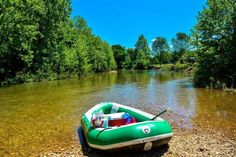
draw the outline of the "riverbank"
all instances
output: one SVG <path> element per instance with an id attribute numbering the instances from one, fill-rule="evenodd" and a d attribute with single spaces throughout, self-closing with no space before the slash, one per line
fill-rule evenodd
<path id="1" fill-rule="evenodd" d="M 181 116 L 171 112 L 170 112 L 163 115 L 163 118 L 167 119 L 170 123 L 173 128 L 174 134 L 168 145 L 146 152 L 144 151 L 137 152 L 131 151 L 124 151 L 114 152 L 108 153 L 94 150 L 90 148 L 86 145 L 81 146 L 78 141 L 80 141 L 76 133 L 75 136 L 75 144 L 66 148 L 61 148 L 55 151 L 53 151 L 39 156 L 41 157 L 112 157 L 128 157 L 132 156 L 139 157 L 161 157 L 159 156 L 168 157 L 200 157 L 204 156 L 215 157 L 231 157 L 235 156 L 236 152 L 236 125 L 229 130 L 221 128 L 222 129 L 211 128 L 210 126 L 195 124 L 197 125 L 189 125 Z"/>
<path id="2" fill-rule="evenodd" d="M 210 156 L 218 157 L 216 156 L 233 157 L 236 153 L 236 134 L 232 135 L 231 137 L 227 136 L 224 132 L 217 131 L 217 130 L 201 128 L 190 129 L 180 129 L 174 126 L 174 135 L 170 142 L 169 141 L 169 146 L 164 146 L 159 148 L 155 150 L 152 150 L 148 152 L 134 152 L 130 151 L 115 153 L 108 153 L 100 152 L 93 150 L 86 146 L 82 148 L 79 144 L 65 148 L 52 152 L 40 155 L 46 157 L 85 157 L 90 156 L 90 157 L 113 156 L 142 156 L 153 157 L 159 156 L 170 157 L 181 156 L 185 157 Z"/>
<path id="3" fill-rule="evenodd" d="M 25 73 L 21 72 L 17 73 L 15 77 L 11 77 L 0 81 L 0 87 L 12 85 L 17 84 L 28 83 L 32 82 L 36 82 L 51 81 L 68 79 L 75 78 L 79 78 L 96 73 L 97 72 L 91 71 L 81 75 L 80 75 L 77 73 L 72 73 L 66 72 L 58 74 L 53 72 L 50 72 L 46 73 L 40 72 L 35 74 L 29 73 Z M 178 63 L 176 64 L 166 64 L 158 65 L 160 64 L 150 66 L 149 69 L 156 69 L 165 72 L 181 72 L 188 75 L 192 75 L 193 74 L 195 69 L 195 65 L 190 63 L 186 64 L 182 64 Z M 109 70 L 106 70 L 98 73 L 105 73 L 103 72 L 113 73 L 117 73 L 117 69 L 113 69 Z M 131 70 L 129 69 L 123 69 L 126 70 Z"/>
<path id="4" fill-rule="evenodd" d="M 154 69 L 160 70 L 164 72 L 184 72 L 184 73 L 192 75 L 194 72 L 195 68 L 195 64 L 191 63 L 185 64 L 176 63 L 178 64 L 168 64 L 156 65 L 150 66 Z"/>

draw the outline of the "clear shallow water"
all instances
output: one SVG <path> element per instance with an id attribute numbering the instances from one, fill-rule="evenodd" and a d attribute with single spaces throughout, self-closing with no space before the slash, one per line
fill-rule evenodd
<path id="1" fill-rule="evenodd" d="M 119 71 L 119 72 L 95 74 L 79 79 L 74 79 L 48 82 L 30 83 L 0 88 L 0 156 L 24 156 L 35 155 L 46 151 L 65 147 L 69 145 L 79 143 L 75 137 L 76 131 L 80 124 L 80 119 L 83 113 L 91 107 L 96 104 L 103 101 L 110 101 L 132 106 L 151 113 L 155 114 L 168 107 L 172 109 L 173 115 L 177 115 L 181 118 L 170 118 L 171 113 L 164 115 L 168 120 L 180 127 L 205 126 L 218 129 L 223 129 L 230 133 L 235 133 L 236 127 L 236 93 L 227 92 L 214 90 L 200 89 L 193 88 L 192 82 L 182 74 L 175 74 L 161 73 L 157 71 Z"/>

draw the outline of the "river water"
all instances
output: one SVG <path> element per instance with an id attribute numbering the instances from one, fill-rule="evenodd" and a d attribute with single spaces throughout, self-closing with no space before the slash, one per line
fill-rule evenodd
<path id="1" fill-rule="evenodd" d="M 106 101 L 118 103 L 134 107 L 155 114 L 167 108 L 171 108 L 172 112 L 166 114 L 164 117 L 168 119 L 170 123 L 182 128 L 203 127 L 209 127 L 216 129 L 223 130 L 230 134 L 235 132 L 236 128 L 236 93 L 198 88 L 194 88 L 190 79 L 181 73 L 164 73 L 156 71 L 120 71 L 116 72 L 94 74 L 78 79 L 73 79 L 47 82 L 33 83 L 29 83 L 0 88 L 0 156 L 26 156 L 39 154 L 46 151 L 60 148 L 79 143 L 75 136 L 80 125 L 80 119 L 84 112 L 97 103 Z"/>

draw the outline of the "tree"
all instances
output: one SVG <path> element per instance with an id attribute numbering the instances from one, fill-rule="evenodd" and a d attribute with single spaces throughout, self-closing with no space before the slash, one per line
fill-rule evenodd
<path id="1" fill-rule="evenodd" d="M 73 20 L 70 19 L 70 15 L 71 9 L 70 0 L 58 0 L 54 1 L 46 0 L 12 0 L 8 1 L 0 2 L 0 83 L 2 84 L 23 82 L 29 79 L 39 81 L 43 79 L 49 79 L 69 77 L 75 74 L 79 76 L 91 71 L 97 72 L 110 70 L 116 68 L 116 64 L 111 46 L 100 38 L 92 34 L 92 30 L 88 27 L 86 22 L 82 17 L 78 16 Z"/>
<path id="2" fill-rule="evenodd" d="M 162 37 L 156 37 L 152 44 L 152 51 L 155 58 L 159 58 L 159 63 L 162 64 L 163 60 L 163 54 L 168 52 L 169 47 L 167 42 L 166 38 Z"/>
<path id="3" fill-rule="evenodd" d="M 86 21 L 81 17 L 80 16 L 76 16 L 73 20 L 69 20 L 68 22 L 64 24 L 63 28 L 63 32 L 65 37 L 63 41 L 62 42 L 66 48 L 65 49 L 63 53 L 64 58 L 63 62 L 59 63 L 62 68 L 62 73 L 66 73 L 69 76 L 73 74 L 78 74 L 76 75 L 81 76 L 91 71 L 91 64 L 88 63 L 88 52 L 89 48 L 87 43 L 88 37 L 92 36 L 91 31 L 91 30 L 87 25 Z"/>
<path id="4" fill-rule="evenodd" d="M 69 20 L 71 11 L 70 1 L 66 0 L 59 0 L 55 1 L 45 0 L 40 0 L 43 1 L 44 10 L 41 11 L 44 13 L 37 22 L 38 28 L 40 32 L 36 38 L 36 40 L 34 44 L 36 51 L 35 49 L 34 65 L 33 70 L 36 71 L 39 69 L 43 69 L 46 73 L 50 71 L 51 71 L 55 72 L 59 74 L 61 72 L 60 65 L 63 59 L 63 52 L 65 48 L 65 46 L 63 42 L 65 37 L 63 35 L 63 27 L 65 22 L 66 24 Z M 26 5 L 26 7 L 30 6 L 31 5 Z"/>
<path id="5" fill-rule="evenodd" d="M 127 51 L 126 55 L 127 54 L 125 59 L 124 66 L 126 69 L 131 69 L 135 67 L 136 55 L 134 49 L 130 48 L 128 48 Z"/>
<path id="6" fill-rule="evenodd" d="M 232 87 L 230 88 L 236 87 L 235 83 L 236 75 L 236 69 L 235 71 L 236 63 L 236 47 L 235 43 L 236 39 L 236 9 L 235 0 L 208 0 L 207 3 L 203 10 L 198 16 L 198 22 L 193 31 L 193 35 L 194 43 L 197 48 L 198 62 L 198 67 L 194 77 L 195 85 L 205 87 L 207 86 L 217 88 Z"/>
<path id="7" fill-rule="evenodd" d="M 126 59 L 126 49 L 120 45 L 112 45 L 112 48 L 116 63 L 117 63 L 117 68 L 119 69 L 121 69 L 125 66 L 123 65 Z"/>
<path id="8" fill-rule="evenodd" d="M 80 16 L 76 16 L 73 21 L 74 21 L 74 28 L 78 31 L 79 35 L 83 35 L 84 37 L 88 38 L 87 40 L 93 36 L 92 33 L 92 29 L 88 27 L 86 20 L 82 17 Z"/>
<path id="9" fill-rule="evenodd" d="M 140 69 L 145 69 L 149 67 L 150 63 L 150 50 L 148 46 L 147 40 L 145 39 L 144 35 L 140 35 L 135 45 L 135 55 L 136 53 L 135 60 L 136 58 L 135 63 L 135 68 Z"/>
<path id="10" fill-rule="evenodd" d="M 40 16 L 45 16 L 43 1 L 30 1 L 10 1 L 0 2 L 0 45 L 0 79 L 3 80 L 9 77 L 14 77 L 17 73 L 21 72 L 26 71 L 32 66 L 33 62 L 34 54 L 36 50 L 35 45 L 36 38 L 41 34 L 40 32 L 38 23 L 40 19 Z M 26 7 L 31 4 L 31 7 Z"/>
<path id="11" fill-rule="evenodd" d="M 116 63 L 114 57 L 113 52 L 111 48 L 108 43 L 105 42 L 101 40 L 101 38 L 100 38 L 96 36 L 92 37 L 90 41 L 88 47 L 89 45 L 88 58 L 88 63 L 92 65 L 92 70 L 96 72 L 109 71 L 107 70 L 115 69 L 116 67 Z"/>
<path id="12" fill-rule="evenodd" d="M 109 70 L 113 70 L 117 68 L 117 66 L 114 56 L 112 49 L 112 48 L 107 42 L 103 41 L 103 51 L 105 52 L 106 56 L 106 61 L 108 65 L 108 66 L 106 70 L 106 71 Z"/>
<path id="13" fill-rule="evenodd" d="M 175 38 L 172 38 L 173 52 L 173 62 L 177 62 L 182 56 L 185 53 L 189 50 L 190 46 L 190 38 L 187 34 L 182 32 L 179 32 L 177 33 Z"/>
<path id="14" fill-rule="evenodd" d="M 163 64 L 167 64 L 170 63 L 170 62 L 172 58 L 171 53 L 169 52 L 165 52 L 165 50 L 163 54 L 162 52 L 162 62 Z"/>
<path id="15" fill-rule="evenodd" d="M 62 53 L 64 49 L 64 44 L 61 42 L 64 37 L 62 33 L 62 28 L 63 24 L 69 20 L 70 8 L 70 2 L 66 0 L 59 0 L 54 2 L 43 0 L 35 0 L 21 1 L 17 1 L 6 1 L 0 5 L 1 14 L 0 17 L 0 39 L 1 37 L 0 46 L 0 61 L 1 59 L 0 68 L 1 66 L 0 75 L 0 79 L 3 80 L 7 78 L 14 77 L 20 73 L 36 73 L 40 69 L 44 69 L 45 73 L 51 70 L 58 72 L 61 70 L 59 65 L 62 60 Z"/>
<path id="16" fill-rule="evenodd" d="M 88 52 L 86 53 L 88 64 L 92 71 L 99 72 L 110 70 L 116 68 L 116 63 L 114 57 L 113 52 L 109 44 L 105 42 L 99 37 L 92 34 L 92 29 L 87 26 L 87 22 L 82 17 L 78 16 L 77 16 L 74 21 L 75 21 L 74 27 L 76 28 L 79 34 L 77 35 L 79 36 L 83 36 L 84 41 L 87 45 L 88 49 Z"/>
<path id="17" fill-rule="evenodd" d="M 72 73 L 76 73 L 80 76 L 87 73 L 91 71 L 99 72 L 114 69 L 116 68 L 116 64 L 114 58 L 112 50 L 108 43 L 104 42 L 101 38 L 98 37 L 93 35 L 92 32 L 91 28 L 88 27 L 86 21 L 82 17 L 78 16 L 74 18 L 72 28 L 72 32 L 69 28 L 67 32 L 68 36 L 66 42 L 67 49 L 65 52 L 66 56 L 65 59 L 65 64 L 66 72 Z"/>

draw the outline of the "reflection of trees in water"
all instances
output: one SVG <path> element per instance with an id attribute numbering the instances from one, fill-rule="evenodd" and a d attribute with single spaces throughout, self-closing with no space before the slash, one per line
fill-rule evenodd
<path id="1" fill-rule="evenodd" d="M 157 80 L 161 83 L 166 83 L 167 81 L 179 79 L 186 77 L 183 73 L 169 73 L 161 72 L 156 75 Z"/>
<path id="2" fill-rule="evenodd" d="M 118 72 L 118 78 L 117 82 L 120 83 L 147 83 L 149 81 L 150 77 L 149 73 L 147 72 L 149 71 L 139 70 L 123 70 Z"/>
<path id="3" fill-rule="evenodd" d="M 144 84 L 149 82 L 151 78 L 152 79 L 153 79 L 160 83 L 164 83 L 168 81 L 177 79 L 184 78 L 185 77 L 183 73 L 168 73 L 155 70 L 120 70 L 122 71 L 118 71 L 118 77 L 117 83 L 142 83 Z"/>

